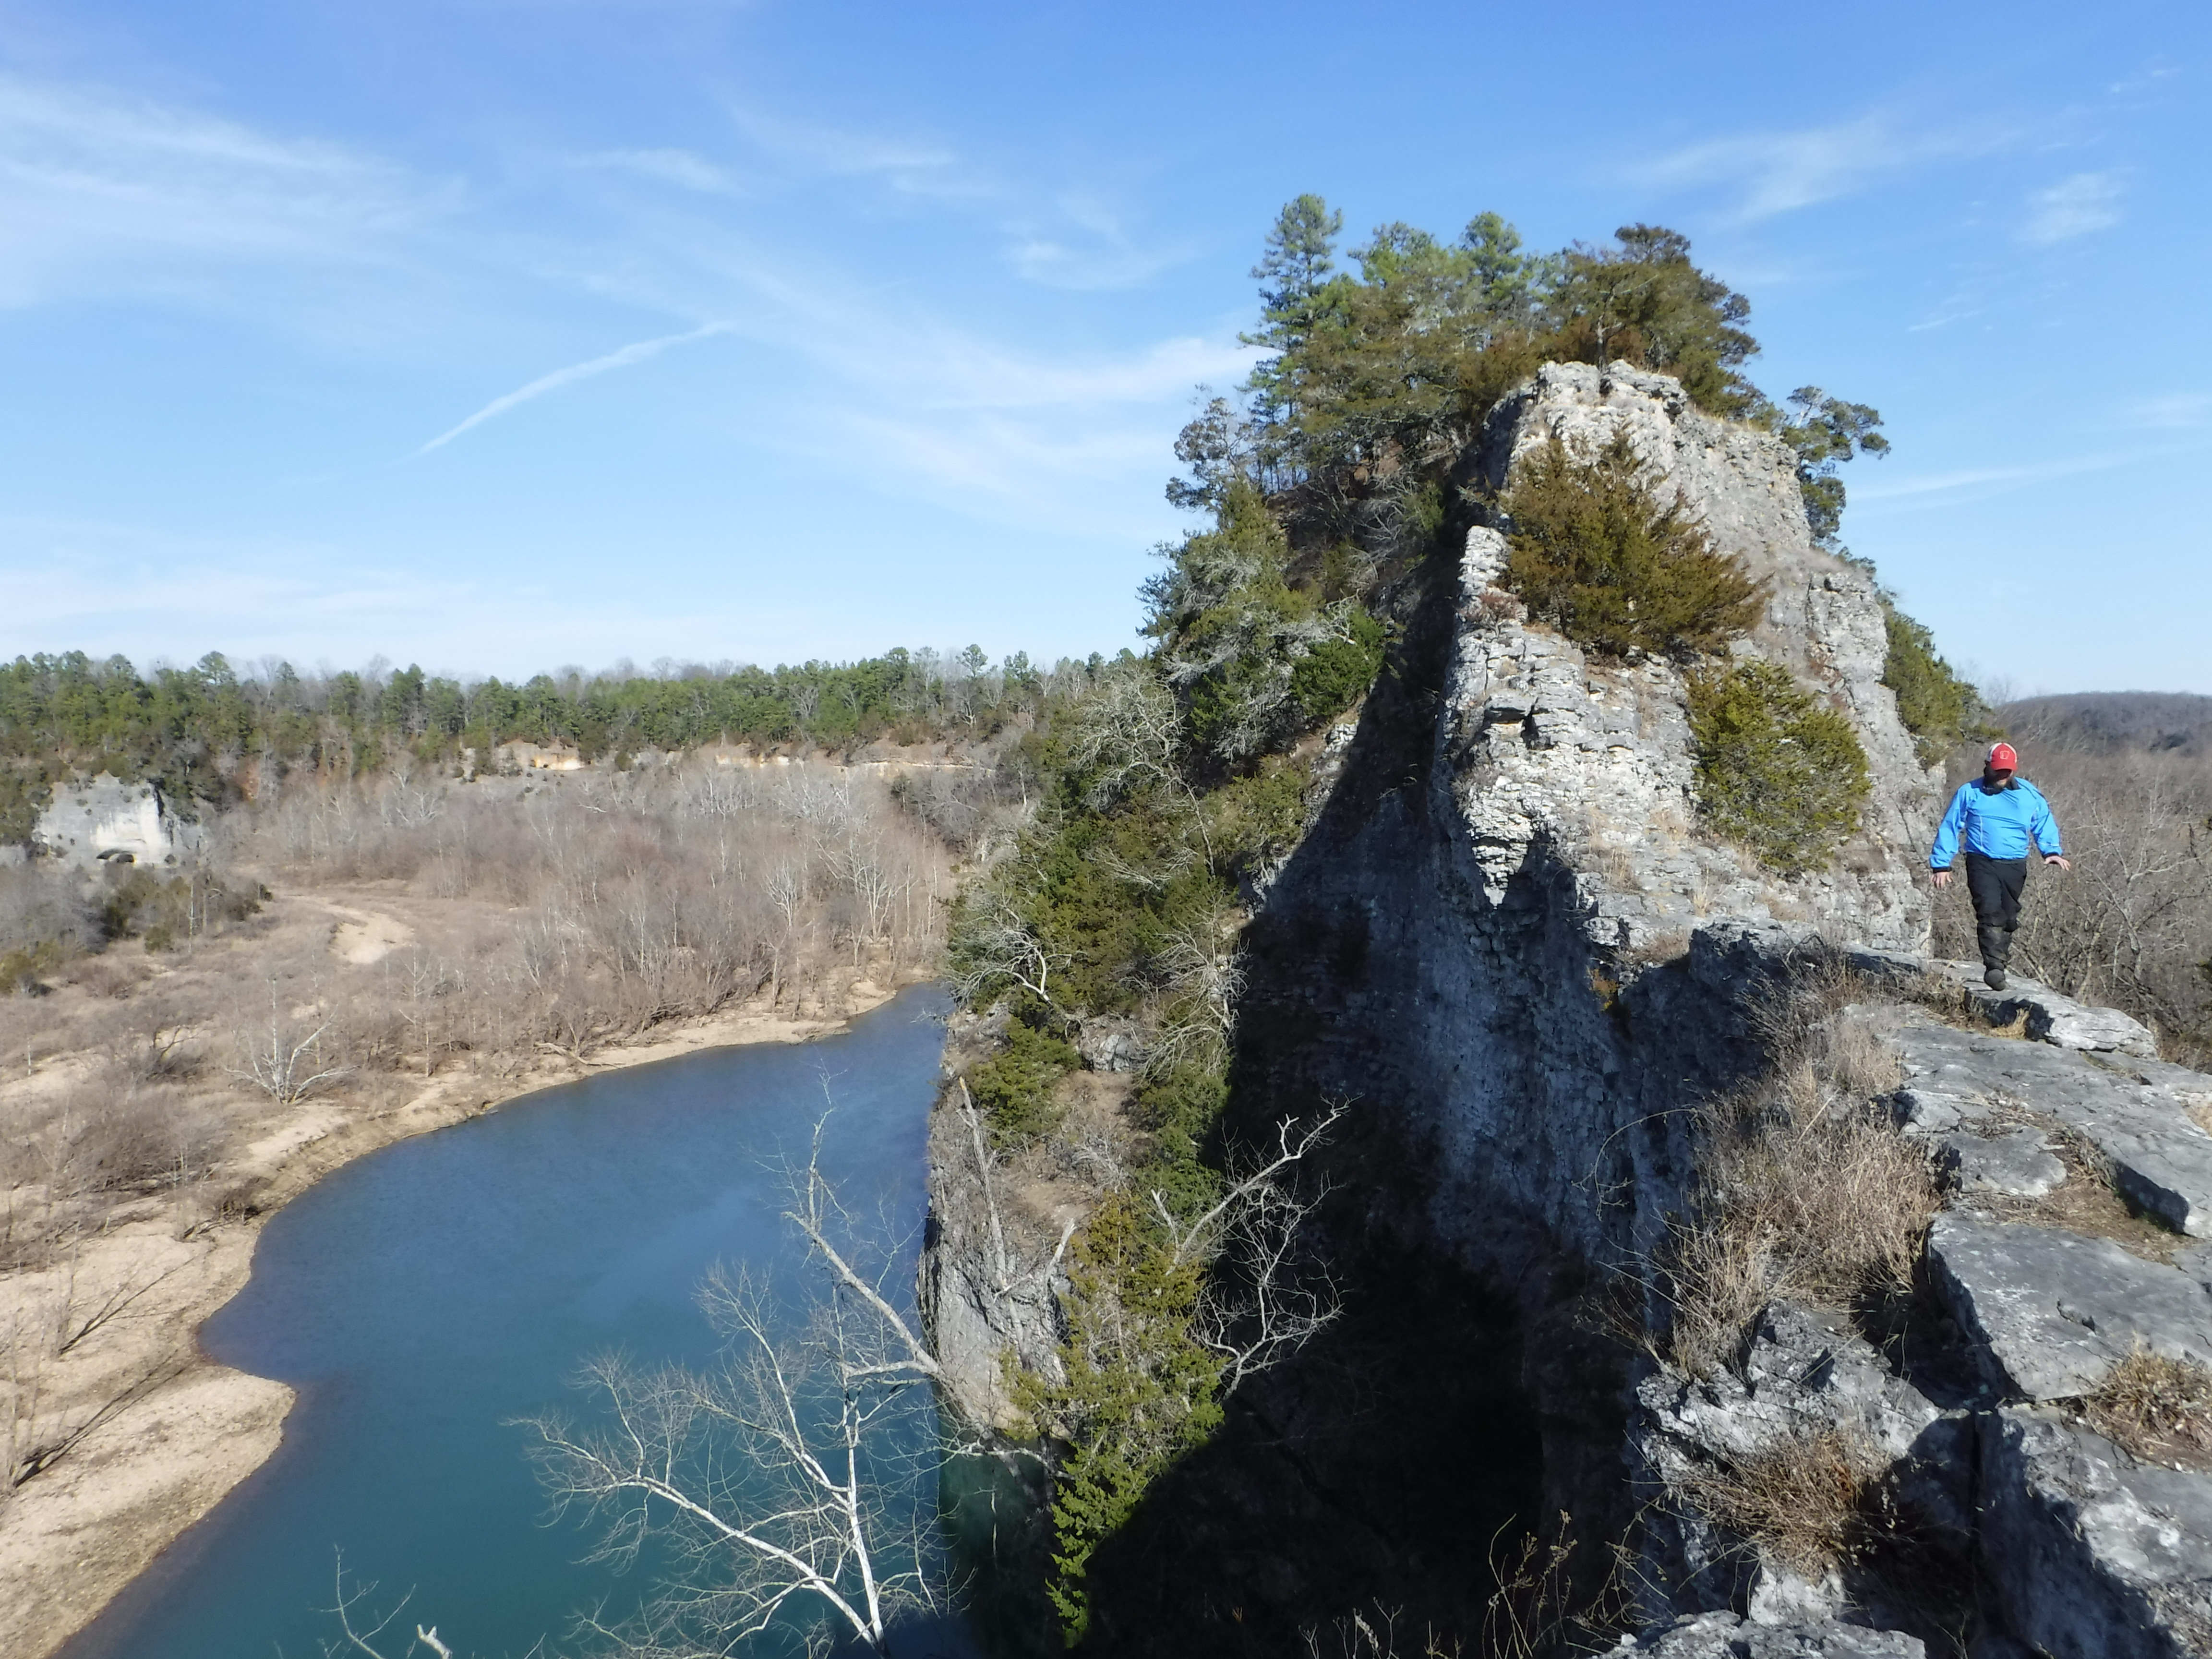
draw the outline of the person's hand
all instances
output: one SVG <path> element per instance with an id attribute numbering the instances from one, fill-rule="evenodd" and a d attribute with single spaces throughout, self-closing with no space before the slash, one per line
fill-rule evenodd
<path id="1" fill-rule="evenodd" d="M 1933 871 L 1932 875 L 1932 883 L 1935 889 L 1941 890 L 1947 886 L 1952 878 L 1953 872 L 1948 868 Z"/>
<path id="2" fill-rule="evenodd" d="M 2070 871 L 2072 866 L 2069 860 L 2060 854 L 2045 854 L 2043 861 L 2048 866 L 2055 866 L 2063 870 Z"/>

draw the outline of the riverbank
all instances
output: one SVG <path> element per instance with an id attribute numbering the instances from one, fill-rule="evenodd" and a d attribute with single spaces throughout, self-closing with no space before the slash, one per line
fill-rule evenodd
<path id="1" fill-rule="evenodd" d="M 465 1069 L 428 1079 L 420 1090 L 383 1107 L 344 1098 L 310 1099 L 267 1121 L 223 1171 L 225 1190 L 252 1193 L 252 1210 L 205 1212 L 206 1194 L 180 1189 L 117 1207 L 97 1234 L 73 1243 L 67 1256 L 9 1277 L 1 1319 L 57 1321 L 56 1352 L 35 1377 L 15 1379 L 14 1398 L 54 1402 L 45 1418 L 78 1437 L 0 1509 L 0 1652 L 45 1659 L 276 1449 L 294 1395 L 286 1386 L 210 1362 L 197 1349 L 198 1328 L 247 1282 L 258 1234 L 270 1216 L 331 1171 L 371 1152 L 483 1113 L 578 1077 L 738 1043 L 799 1042 L 837 1031 L 899 989 L 859 978 L 846 987 L 836 1014 L 797 1019 L 757 1002 L 663 1026 L 579 1060 L 548 1055 L 525 1072 L 493 1082 Z M 39 1069 L 26 1063 L 26 1075 L 6 1086 L 19 1092 L 40 1087 Z M 57 1055 L 47 1069 L 66 1071 L 69 1058 Z"/>

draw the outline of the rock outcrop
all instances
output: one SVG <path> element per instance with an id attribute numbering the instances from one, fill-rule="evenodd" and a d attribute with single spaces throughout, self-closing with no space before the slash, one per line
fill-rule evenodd
<path id="1" fill-rule="evenodd" d="M 1583 1540 L 1634 1539 L 1644 1629 L 1620 1650 L 1684 1658 L 1942 1653 L 2148 1656 L 2212 1650 L 2212 1478 L 2130 1455 L 2081 1420 L 2079 1402 L 2133 1352 L 2212 1360 L 2212 1248 L 2200 1257 L 2081 1231 L 2080 1182 L 2110 1180 L 2109 1210 L 2172 1243 L 2212 1236 L 2212 1081 L 2160 1063 L 2142 1027 L 2021 981 L 2000 997 L 1927 957 L 1929 905 L 1918 879 L 1939 800 L 1883 684 L 1884 616 L 1869 574 L 1810 542 L 1789 453 L 1767 435 L 1697 412 L 1673 380 L 1619 366 L 1550 365 L 1495 412 L 1477 463 L 1489 483 L 1552 436 L 1584 451 L 1625 431 L 1647 470 L 1768 586 L 1767 612 L 1742 648 L 1783 665 L 1852 722 L 1875 778 L 1861 829 L 1827 871 L 1784 878 L 1697 828 L 1684 677 L 1668 662 L 1602 663 L 1527 618 L 1501 582 L 1504 538 L 1477 527 L 1455 570 L 1417 573 L 1402 600 L 1406 667 L 1371 695 L 1349 740 L 1331 742 L 1311 824 L 1247 929 L 1231 1133 L 1251 1137 L 1318 1101 L 1352 1101 L 1325 1247 L 1351 1293 L 1388 1312 L 1249 1384 L 1217 1446 L 1193 1455 L 1128 1528 L 1135 1540 L 1095 1571 L 1093 1612 L 1134 1651 L 1239 1651 L 1310 1626 L 1347 1581 L 1385 1601 L 1483 1581 L 1483 1529 L 1454 1529 L 1448 1510 L 1531 1525 L 1564 1511 Z M 1921 1297 L 1898 1330 L 1861 1329 L 1845 1310 L 1776 1301 L 1723 1376 L 1666 1365 L 1662 1298 L 1621 1298 L 1692 1208 L 1699 1104 L 1741 1088 L 1772 1063 L 1757 1005 L 1816 953 L 1873 987 L 1854 1016 L 1895 1064 L 1894 1120 L 1944 1183 Z M 1852 1558 L 1811 1580 L 1719 1527 L 1686 1495 L 1705 1472 L 1802 1435 L 1841 1437 L 1887 1516 L 1908 1517 L 1927 1582 Z M 939 1340 L 1030 1350 L 1045 1332 L 939 1316 Z M 1094 1067 L 1132 1062 L 1123 1032 L 1082 1043 Z M 1429 1413 L 1421 1441 L 1392 1439 L 1394 1417 Z"/>
<path id="2" fill-rule="evenodd" d="M 125 783 L 103 772 L 95 777 L 55 785 L 50 803 L 39 815 L 31 841 L 34 854 L 79 866 L 109 861 L 170 867 L 200 844 L 200 826 L 179 817 L 155 785 L 149 781 Z"/>

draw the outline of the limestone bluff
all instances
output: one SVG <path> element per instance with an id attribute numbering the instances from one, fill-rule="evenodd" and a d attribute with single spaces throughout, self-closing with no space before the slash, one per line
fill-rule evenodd
<path id="1" fill-rule="evenodd" d="M 1394 1366 L 1435 1355 L 1430 1435 L 1529 1439 L 1536 1510 L 1629 1551 L 1641 1629 L 1625 1645 L 1668 1655 L 1940 1653 L 2169 1656 L 2212 1644 L 2212 1475 L 2158 1467 L 2100 1437 L 2074 1409 L 2134 1349 L 2212 1362 L 2212 1299 L 2183 1240 L 2212 1235 L 2212 1081 L 2160 1063 L 2134 1022 L 2026 987 L 2006 1001 L 1945 984 L 1929 968 L 1923 854 L 1940 800 L 1884 684 L 1885 618 L 1869 574 L 1813 544 L 1788 450 L 1760 432 L 1697 411 L 1674 380 L 1620 365 L 1549 364 L 1492 412 L 1472 464 L 1474 483 L 1502 487 L 1516 459 L 1555 438 L 1584 453 L 1625 431 L 1655 490 L 1680 494 L 1714 543 L 1768 585 L 1765 614 L 1737 650 L 1778 664 L 1850 720 L 1875 779 L 1858 830 L 1827 868 L 1787 878 L 1696 830 L 1685 674 L 1672 662 L 1604 663 L 1527 620 L 1499 582 L 1507 544 L 1494 527 L 1473 529 L 1457 565 L 1412 584 L 1399 610 L 1410 672 L 1328 736 L 1300 846 L 1258 893 L 1243 941 L 1233 1108 L 1249 1133 L 1300 1102 L 1352 1099 L 1356 1117 L 1317 1247 L 1356 1291 L 1388 1262 L 1462 1289 L 1398 1309 Z M 1857 999 L 1820 1015 L 1893 1073 L 1875 1103 L 1941 1191 L 1903 1334 L 1853 1311 L 1778 1296 L 1751 1322 L 1729 1366 L 1701 1376 L 1668 1358 L 1670 1310 L 1649 1279 L 1699 1202 L 1702 1107 L 1769 1074 L 1778 1057 L 1757 1009 L 1818 960 Z M 1144 1550 L 1145 1583 L 1107 1563 L 1095 1598 L 1119 1651 L 1230 1651 L 1230 1626 L 1291 1630 L 1346 1583 L 1480 1572 L 1480 1561 L 1423 1559 L 1418 1531 L 1362 1486 L 1375 1425 L 1291 1367 L 1261 1381 L 1249 1410 L 1272 1430 L 1167 1490 L 1133 1525 L 1177 1544 Z M 1059 1331 L 1048 1237 L 1018 1274 L 994 1258 L 968 1129 L 939 1107 L 923 1296 L 948 1379 L 974 1419 L 1007 1421 L 1001 1357 L 1049 1368 Z M 1808 1571 L 1717 1522 L 1700 1494 L 1776 1445 L 1830 1435 L 1869 1462 L 1852 1478 L 1908 1532 L 1942 1582 L 1916 1586 L 1868 1553 Z M 2049 1195 L 2100 1180 L 2166 1231 L 2148 1245 L 2074 1231 Z M 1120 1022 L 1099 1022 L 1078 1044 L 1101 1072 L 1136 1065 L 1139 1049 Z M 1626 1281 L 1642 1340 L 1592 1316 Z M 1485 1423 L 1451 1419 L 1469 1387 L 1508 1413 Z M 1470 1361 L 1462 1328 L 1479 1302 L 1495 1337 Z"/>

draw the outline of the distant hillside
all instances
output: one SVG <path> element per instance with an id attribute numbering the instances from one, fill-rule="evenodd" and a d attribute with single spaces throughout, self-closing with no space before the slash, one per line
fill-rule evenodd
<path id="1" fill-rule="evenodd" d="M 2014 740 L 2083 751 L 2162 751 L 2197 759 L 2212 759 L 2212 696 L 2131 692 L 2100 692 L 2041 696 L 2008 702 L 1993 712 Z"/>

